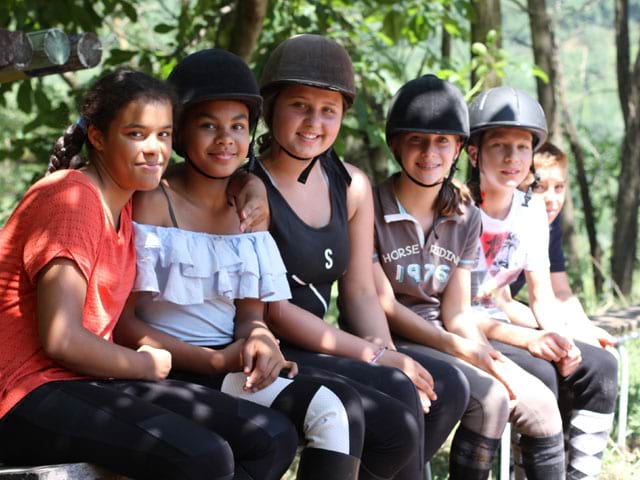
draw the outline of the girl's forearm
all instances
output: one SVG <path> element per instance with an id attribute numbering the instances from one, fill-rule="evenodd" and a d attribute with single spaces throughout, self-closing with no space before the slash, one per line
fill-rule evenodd
<path id="1" fill-rule="evenodd" d="M 367 361 L 371 360 L 378 349 L 377 345 L 328 324 L 318 317 L 305 310 L 298 307 L 287 301 L 281 301 L 270 305 L 268 316 L 268 325 L 277 336 L 301 348 L 311 351 L 341 356 Z"/>

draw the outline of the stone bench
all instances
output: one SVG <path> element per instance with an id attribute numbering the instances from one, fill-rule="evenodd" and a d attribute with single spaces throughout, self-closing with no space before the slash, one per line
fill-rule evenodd
<path id="1" fill-rule="evenodd" d="M 101 467 L 86 463 L 73 463 L 69 464 L 52 465 L 31 467 L 8 467 L 0 464 L 0 480 L 127 480 L 125 477 L 114 474 Z"/>

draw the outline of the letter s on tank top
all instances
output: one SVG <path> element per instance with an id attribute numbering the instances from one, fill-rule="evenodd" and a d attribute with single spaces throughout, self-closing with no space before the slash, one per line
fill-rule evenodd
<path id="1" fill-rule="evenodd" d="M 331 214 L 329 224 L 319 228 L 311 227 L 300 219 L 277 189 L 268 173 L 258 161 L 254 173 L 262 179 L 266 185 L 271 213 L 270 231 L 277 244 L 285 264 L 292 295 L 292 303 L 322 318 L 328 309 L 332 284 L 346 271 L 349 259 L 349 248 L 347 202 L 347 187 L 346 183 L 331 160 L 323 156 L 318 160 L 327 175 L 331 196 Z"/>

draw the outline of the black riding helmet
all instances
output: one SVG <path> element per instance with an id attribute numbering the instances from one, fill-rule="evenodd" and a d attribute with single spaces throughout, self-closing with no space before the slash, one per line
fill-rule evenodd
<path id="1" fill-rule="evenodd" d="M 342 94 L 346 109 L 352 105 L 356 96 L 353 66 L 351 59 L 345 48 L 333 40 L 320 35 L 312 34 L 301 34 L 290 38 L 278 45 L 270 55 L 264 67 L 260 83 L 260 91 L 265 100 L 264 111 L 264 118 L 267 125 L 271 129 L 273 104 L 280 89 L 287 85 L 296 84 L 336 91 Z M 293 158 L 303 161 L 312 160 L 299 176 L 298 181 L 304 184 L 318 158 L 304 158 L 298 157 L 291 152 L 286 152 Z M 349 185 L 352 179 L 343 164 L 331 148 L 323 154 L 330 155 L 336 163 L 346 181 Z"/>
<path id="2" fill-rule="evenodd" d="M 411 132 L 431 133 L 461 136 L 464 142 L 469 136 L 469 116 L 467 106 L 463 96 L 459 89 L 449 82 L 443 80 L 432 74 L 428 74 L 408 82 L 402 86 L 392 99 L 387 118 L 385 131 L 387 144 L 391 146 L 392 140 L 398 133 Z M 413 182 L 425 187 L 433 187 L 442 182 L 427 185 L 416 180 L 405 171 L 407 175 Z M 455 172 L 457 159 L 455 158 L 446 181 L 450 181 Z M 403 169 L 400 159 L 396 158 Z"/>
<path id="3" fill-rule="evenodd" d="M 489 129 L 504 127 L 521 128 L 530 131 L 533 136 L 533 147 L 534 151 L 543 144 L 547 136 L 547 124 L 544 112 L 540 104 L 526 92 L 512 87 L 504 86 L 490 89 L 479 95 L 471 104 L 469 108 L 470 125 L 472 138 Z"/>
<path id="4" fill-rule="evenodd" d="M 237 100 L 246 104 L 249 110 L 250 129 L 254 130 L 257 124 L 261 112 L 262 102 L 257 82 L 251 70 L 243 60 L 234 54 L 222 49 L 205 49 L 189 55 L 176 65 L 167 80 L 176 90 L 183 114 L 194 104 L 211 100 Z M 174 144 L 174 149 L 179 155 L 184 157 L 185 153 L 178 136 Z"/>
<path id="5" fill-rule="evenodd" d="M 543 145 L 547 137 L 547 124 L 545 114 L 539 102 L 522 90 L 506 86 L 489 89 L 478 96 L 471 104 L 469 108 L 471 135 L 470 142 L 480 148 L 483 133 L 488 130 L 502 127 L 511 128 L 519 128 L 529 131 L 533 136 L 532 148 L 534 152 Z M 534 181 L 527 190 L 523 205 L 527 206 L 534 188 L 538 180 L 534 164 L 532 159 L 530 170 L 534 177 Z M 479 182 L 479 171 L 480 153 L 478 153 L 478 160 L 475 167 L 472 167 L 471 176 L 471 182 Z M 476 198 L 476 203 L 482 200 Z"/>

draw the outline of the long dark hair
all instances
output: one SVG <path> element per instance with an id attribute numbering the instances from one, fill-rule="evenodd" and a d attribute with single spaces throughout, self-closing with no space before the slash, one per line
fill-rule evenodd
<path id="1" fill-rule="evenodd" d="M 122 109 L 126 107 L 131 101 L 142 100 L 153 102 L 162 101 L 170 102 L 174 111 L 174 118 L 177 103 L 172 89 L 168 84 L 141 72 L 124 69 L 120 69 L 105 75 L 95 82 L 88 92 L 84 96 L 80 110 L 80 117 L 78 121 L 67 128 L 62 136 L 54 143 L 53 150 L 49 158 L 48 174 L 60 169 L 73 168 L 78 168 L 87 162 L 81 155 L 82 147 L 86 143 L 90 154 L 92 148 L 91 142 L 87 142 L 87 128 L 92 125 L 105 134 L 112 122 Z"/>

